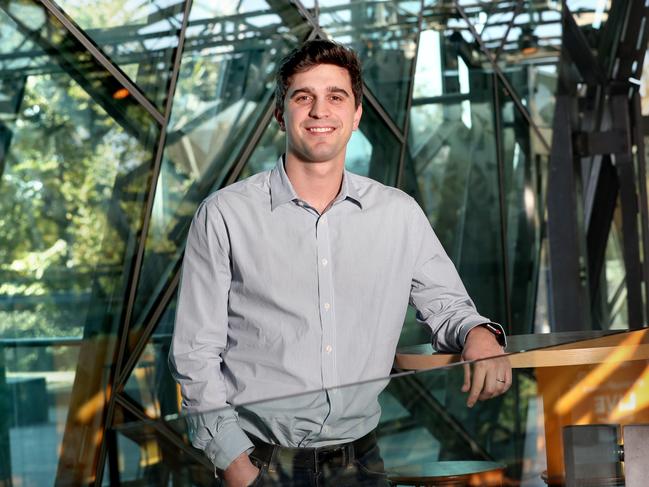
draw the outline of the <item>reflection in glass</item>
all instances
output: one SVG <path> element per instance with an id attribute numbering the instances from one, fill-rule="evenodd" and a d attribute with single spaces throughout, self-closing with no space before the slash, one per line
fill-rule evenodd
<path id="1" fill-rule="evenodd" d="M 536 302 L 536 288 L 539 282 L 541 233 L 548 162 L 549 154 L 538 141 L 530 126 L 500 83 L 498 83 L 498 95 L 502 146 L 504 195 L 506 226 L 506 252 L 508 264 L 508 282 L 511 307 L 511 333 L 532 333 L 534 329 Z M 524 67 L 519 71 L 509 75 L 510 81 L 524 98 L 524 102 L 538 126 L 546 133 L 550 133 L 550 127 L 546 127 L 542 117 L 549 115 L 548 105 L 553 105 L 553 98 L 543 99 L 543 83 L 551 79 L 534 75 L 538 72 L 532 67 Z"/>
<path id="2" fill-rule="evenodd" d="M 492 8 L 471 8 L 469 4 L 462 7 L 470 22 L 480 36 L 485 46 L 495 58 L 507 65 L 512 64 L 521 64 L 558 57 L 561 45 L 561 4 L 552 2 L 500 2 Z M 448 18 L 447 27 L 455 30 L 457 39 L 461 37 L 466 43 L 470 44 L 475 42 L 463 18 Z M 475 52 L 475 58 L 487 61 L 485 53 Z M 434 12 L 435 6 L 430 9 Z"/>
<path id="3" fill-rule="evenodd" d="M 272 7 L 264 2 L 248 0 L 234 4 L 198 1 L 193 3 L 181 66 L 152 213 L 134 313 L 134 328 L 131 338 L 135 339 L 151 306 L 179 262 L 190 221 L 200 201 L 222 185 L 250 135 L 256 128 L 265 108 L 271 101 L 274 85 L 275 64 L 307 35 L 307 26 L 301 21 L 289 29 L 280 15 L 288 15 L 292 6 Z"/>
<path id="4" fill-rule="evenodd" d="M 156 0 L 145 2 L 138 2 L 131 0 L 57 0 L 57 4 L 74 20 L 111 60 L 125 72 L 160 110 L 164 111 L 174 52 L 178 44 L 178 34 L 182 23 L 185 0 Z"/>
<path id="5" fill-rule="evenodd" d="M 498 81 L 498 108 L 495 104 L 492 69 L 475 43 L 466 36 L 466 25 L 457 24 L 454 31 L 424 30 L 420 37 L 420 49 L 428 56 L 419 56 L 416 67 L 410 121 L 409 146 L 404 175 L 404 188 L 415 196 L 429 214 L 432 224 L 456 265 L 479 309 L 492 319 L 507 321 L 504 305 L 505 291 L 509 296 L 512 333 L 530 333 L 533 328 L 540 249 L 540 237 L 548 155 L 546 148 L 511 96 Z M 556 85 L 556 58 L 531 59 L 509 55 L 502 58 L 506 77 L 514 93 L 544 139 L 550 141 L 554 110 L 554 92 Z M 522 22 L 514 13 L 514 4 L 495 9 L 489 14 L 483 11 L 470 17 L 487 39 L 497 39 L 503 16 Z M 420 337 L 412 316 L 407 322 L 405 344 Z M 498 153 L 503 158 L 502 177 L 503 188 L 499 189 Z M 482 242 L 462 236 L 477 235 L 476 231 L 489 233 Z M 505 221 L 501 223 L 499 210 L 502 189 Z M 506 230 L 503 241 L 495 234 L 502 224 Z M 503 289 L 506 266 L 508 289 Z M 493 114 L 500 110 L 498 125 Z M 488 257 L 484 252 L 484 244 L 489 245 Z M 503 247 L 507 261 L 503 262 Z M 495 291 L 485 293 L 485 287 Z"/>
<path id="6" fill-rule="evenodd" d="M 471 25 L 477 32 L 491 56 L 488 56 L 480 49 L 464 19 L 448 19 L 447 27 L 453 29 L 445 49 L 451 48 L 451 53 L 457 53 L 468 66 L 476 67 L 481 65 L 486 68 L 491 64 L 490 60 L 496 60 L 500 69 L 509 78 L 523 72 L 530 84 L 513 83 L 514 94 L 517 98 L 539 103 L 538 107 L 523 102 L 525 109 L 540 118 L 533 118 L 538 125 L 543 126 L 552 121 L 554 85 L 556 81 L 555 68 L 559 60 L 562 33 L 560 4 L 506 2 L 498 4 L 493 10 L 463 8 Z"/>
<path id="7" fill-rule="evenodd" d="M 428 215 L 432 225 L 448 254 L 455 264 L 469 292 L 481 313 L 494 320 L 505 321 L 502 250 L 499 232 L 500 225 L 497 153 L 493 112 L 492 76 L 481 68 L 466 64 L 469 58 L 459 55 L 453 40 L 436 31 L 422 32 L 423 52 L 432 52 L 431 56 L 421 57 L 416 71 L 406 163 L 404 170 L 404 189 L 416 199 Z M 407 321 L 406 327 L 418 326 Z M 457 69 L 463 63 L 464 69 Z"/>
<path id="8" fill-rule="evenodd" d="M 12 470 L 13 482 L 28 485 L 49 485 L 58 469 L 61 481 L 84 483 L 92 475 L 106 395 L 107 371 L 111 369 L 124 291 L 142 211 L 155 142 L 159 136 L 159 127 L 146 111 L 129 97 L 117 100 L 111 96 L 120 85 L 109 73 L 91 60 L 79 44 L 39 5 L 22 2 L 4 2 L 0 11 L 0 33 L 8 33 L 21 61 L 3 60 L 0 73 L 0 159 L 2 186 L 0 197 L 0 386 L 3 400 L 0 427 L 0 442 L 6 446 L 0 459 L 0 468 Z M 34 54 L 22 58 L 23 48 Z M 0 471 L 0 482 L 10 474 Z"/>
<path id="9" fill-rule="evenodd" d="M 626 271 L 623 250 L 622 218 L 619 197 L 616 206 L 608 236 L 603 265 L 600 276 L 592 276 L 598 279 L 599 284 L 595 295 L 593 307 L 593 319 L 603 329 L 628 329 L 628 311 L 626 277 Z"/>
<path id="10" fill-rule="evenodd" d="M 363 64 L 364 81 L 398 126 L 403 126 L 406 114 L 406 105 L 411 77 L 410 73 L 416 52 L 418 18 L 420 6 L 419 2 L 396 0 L 376 2 L 332 1 L 319 1 L 319 24 L 332 39 L 352 47 L 359 55 Z"/>
<path id="11" fill-rule="evenodd" d="M 396 185 L 396 179 L 401 149 L 401 145 L 398 140 L 376 113 L 369 104 L 365 104 L 363 114 L 359 128 L 352 136 L 347 151 L 346 165 L 347 169 L 358 174 L 366 176 L 390 186 Z"/>
<path id="12" fill-rule="evenodd" d="M 505 74 L 506 78 L 514 92 L 520 99 L 528 114 L 547 142 L 551 141 L 552 128 L 554 119 L 555 94 L 557 86 L 558 72 L 558 62 L 554 63 L 545 63 L 511 66 Z M 535 146 L 535 150 L 541 150 L 539 140 L 532 140 Z M 511 98 L 508 92 L 503 91 L 502 96 L 510 102 Z M 536 134 L 532 132 L 531 137 L 538 138 Z"/>
<path id="13" fill-rule="evenodd" d="M 180 403 L 176 384 L 172 377 L 167 363 L 176 312 L 176 298 L 174 297 L 157 324 L 154 332 L 141 355 L 124 388 L 124 393 L 141 405 L 145 413 L 152 418 L 159 418 L 171 414 L 177 414 L 180 410 Z"/>
<path id="14" fill-rule="evenodd" d="M 52 485 L 52 478 L 55 473 L 69 407 L 70 396 L 75 376 L 81 343 L 80 339 L 66 339 L 42 338 L 38 339 L 0 339 L 0 364 L 4 362 L 4 370 L 0 365 L 0 391 L 3 402 L 0 406 L 3 418 L 0 422 L 0 444 L 5 443 L 0 458 L 0 482 L 8 478 L 3 472 L 27 485 Z"/>
<path id="15" fill-rule="evenodd" d="M 563 485 L 565 467 L 563 451 L 563 429 L 575 425 L 585 428 L 600 424 L 619 425 L 620 432 L 630 425 L 648 425 L 649 383 L 645 379 L 649 371 L 649 331 L 641 330 L 510 354 L 514 385 L 502 396 L 477 403 L 471 408 L 466 407 L 466 394 L 459 391 L 464 379 L 464 364 L 457 364 L 395 375 L 389 378 L 285 397 L 270 398 L 256 403 L 237 406 L 241 417 L 249 416 L 249 411 L 304 411 L 301 405 L 312 405 L 333 395 L 350 406 L 345 411 L 355 410 L 361 403 L 366 406 L 362 417 L 376 417 L 376 438 L 388 475 L 397 486 L 401 477 L 417 478 L 420 484 L 464 480 L 467 485 L 493 486 L 508 485 L 543 486 L 549 480 L 552 485 Z M 153 474 L 189 478 L 194 484 L 201 485 L 202 476 L 212 474 L 212 467 L 191 455 L 192 449 L 185 443 L 184 448 L 170 443 L 168 438 L 155 431 L 158 425 L 175 432 L 186 442 L 188 417 L 170 417 L 156 423 L 152 421 L 117 426 L 118 438 L 135 444 L 123 449 L 132 465 L 120 465 L 120 478 L 138 479 L 146 485 L 155 485 L 148 478 Z M 164 456 L 140 471 L 132 467 L 158 450 Z M 290 485 L 296 471 L 284 468 L 275 469 L 283 473 L 276 485 Z M 527 347 L 534 348 L 544 342 L 537 337 L 528 337 Z M 604 485 L 603 479 L 590 479 L 585 485 Z M 606 485 L 624 485 L 620 480 L 606 479 Z M 427 356 L 433 365 L 442 357 Z M 145 439 L 156 444 L 145 446 Z M 219 412 L 204 413 L 208 417 Z"/>

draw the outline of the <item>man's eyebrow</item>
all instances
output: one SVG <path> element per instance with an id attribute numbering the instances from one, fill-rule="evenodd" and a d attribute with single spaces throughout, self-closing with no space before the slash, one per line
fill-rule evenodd
<path id="1" fill-rule="evenodd" d="M 290 98 L 294 97 L 297 94 L 301 94 L 305 93 L 308 94 L 313 94 L 315 90 L 313 88 L 309 87 L 300 87 L 295 89 L 290 92 Z"/>
<path id="2" fill-rule="evenodd" d="M 311 87 L 305 86 L 307 87 L 298 87 L 291 91 L 289 97 L 292 98 L 298 94 L 315 94 L 315 89 Z M 341 94 L 347 97 L 351 97 L 348 91 L 343 88 L 335 86 L 330 86 L 326 88 L 328 93 L 334 93 Z"/>
<path id="3" fill-rule="evenodd" d="M 335 86 L 331 86 L 327 88 L 327 91 L 331 93 L 336 93 L 345 95 L 347 97 L 351 96 L 350 95 L 345 89 Z"/>

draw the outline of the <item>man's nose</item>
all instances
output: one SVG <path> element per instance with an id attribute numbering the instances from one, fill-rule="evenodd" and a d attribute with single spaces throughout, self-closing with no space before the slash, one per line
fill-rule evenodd
<path id="1" fill-rule="evenodd" d="M 314 118 L 325 118 L 329 116 L 329 108 L 325 99 L 317 98 L 313 101 L 309 115 Z"/>

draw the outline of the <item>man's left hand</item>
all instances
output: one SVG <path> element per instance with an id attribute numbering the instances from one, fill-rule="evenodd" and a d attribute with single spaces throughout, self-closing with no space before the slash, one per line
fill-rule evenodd
<path id="1" fill-rule="evenodd" d="M 483 401 L 497 396 L 507 391 L 511 385 L 512 379 L 512 371 L 509 359 L 504 355 L 504 350 L 491 331 L 481 326 L 474 328 L 468 333 L 462 355 L 462 359 L 466 361 L 478 361 L 472 364 L 464 364 L 464 383 L 461 390 L 469 393 L 467 400 L 467 406 L 472 407 L 478 400 Z M 496 357 L 489 360 L 481 360 L 489 357 Z"/>

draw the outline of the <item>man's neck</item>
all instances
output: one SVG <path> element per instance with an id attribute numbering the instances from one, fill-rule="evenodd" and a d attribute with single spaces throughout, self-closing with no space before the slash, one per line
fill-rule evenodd
<path id="1" fill-rule="evenodd" d="M 344 161 L 340 162 L 306 163 L 300 161 L 287 155 L 285 159 L 285 167 L 286 173 L 298 197 L 314 208 L 321 214 L 323 213 L 338 195 L 341 189 L 344 167 Z"/>

